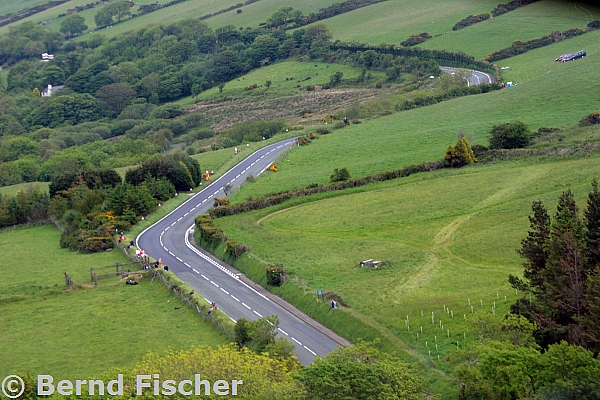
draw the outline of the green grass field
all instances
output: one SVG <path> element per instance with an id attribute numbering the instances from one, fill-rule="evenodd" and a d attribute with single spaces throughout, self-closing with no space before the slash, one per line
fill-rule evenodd
<path id="1" fill-rule="evenodd" d="M 10 2 L 6 1 L 0 3 L 0 15 L 4 15 L 13 14 L 21 10 L 27 9 L 47 2 L 47 0 L 20 0 L 22 1 Z"/>
<path id="2" fill-rule="evenodd" d="M 221 96 L 239 96 L 244 95 L 253 97 L 258 95 L 271 96 L 286 95 L 300 92 L 298 86 L 305 87 L 309 85 L 323 85 L 330 82 L 330 76 L 337 72 L 343 72 L 343 80 L 349 80 L 357 78 L 360 74 L 362 68 L 354 68 L 348 65 L 306 62 L 287 61 L 254 70 L 238 79 L 227 82 L 221 95 L 218 88 L 214 87 L 203 92 L 198 96 L 199 100 L 209 100 Z M 369 71 L 375 79 L 384 79 L 385 73 L 378 71 Z M 243 91 L 246 87 L 253 84 L 258 84 L 259 88 L 249 91 Z M 268 79 L 272 82 L 268 91 L 265 84 Z"/>
<path id="3" fill-rule="evenodd" d="M 216 220 L 216 225 L 224 229 L 228 236 L 251 246 L 255 256 L 269 263 L 282 263 L 291 274 L 301 277 L 309 286 L 308 293 L 319 289 L 339 294 L 356 312 L 374 320 L 426 355 L 424 340 L 433 342 L 436 335 L 440 348 L 433 356 L 448 354 L 458 340 L 463 343 L 470 316 L 469 299 L 476 312 L 490 313 L 495 300 L 498 316 L 505 314 L 516 295 L 507 282 L 508 274 L 521 274 L 520 259 L 514 251 L 527 232 L 531 201 L 541 199 L 553 215 L 557 198 L 562 191 L 571 187 L 583 208 L 592 178 L 597 177 L 600 157 L 558 162 L 508 162 L 421 174 L 352 191 L 287 209 L 277 214 L 268 209 Z M 357 268 L 360 261 L 366 259 L 384 260 L 388 264 L 380 268 Z M 446 306 L 450 311 L 441 317 L 444 327 L 443 336 L 437 321 Z M 423 325 L 424 334 L 417 341 L 416 330 Z M 435 327 L 430 322 L 432 312 L 438 315 Z M 408 331 L 405 322 L 408 314 L 412 329 Z M 452 332 L 449 339 L 446 333 L 448 328 Z"/>
<path id="4" fill-rule="evenodd" d="M 588 4 L 555 0 L 543 0 L 502 15 L 457 31 L 448 30 L 444 36 L 435 37 L 423 43 L 420 47 L 456 51 L 461 51 L 471 55 L 478 59 L 483 59 L 492 52 L 511 46 L 514 40 L 520 40 L 525 41 L 544 36 L 558 30 L 562 31 L 577 27 L 585 30 L 588 23 L 596 19 L 600 19 L 600 7 L 592 7 Z M 561 53 L 551 59 L 554 61 Z M 580 49 L 572 49 L 571 53 Z"/>
<path id="5" fill-rule="evenodd" d="M 450 31 L 454 24 L 468 15 L 491 11 L 499 2 L 493 0 L 481 0 L 475 1 L 453 0 L 441 2 L 433 0 L 428 0 L 416 2 L 411 0 L 392 0 L 358 9 L 323 21 L 327 26 L 335 39 L 339 39 L 343 41 L 357 41 L 365 43 L 391 43 L 398 44 L 407 39 L 412 35 L 424 32 L 434 35 Z"/>
<path id="6" fill-rule="evenodd" d="M 8 33 L 11 26 L 15 26 L 20 24 L 24 22 L 31 21 L 38 23 L 44 20 L 55 18 L 60 14 L 68 12 L 66 11 L 74 8 L 77 6 L 82 6 L 91 2 L 88 0 L 70 0 L 70 1 L 36 14 L 10 24 L 0 27 L 0 36 Z M 24 5 L 26 4 L 20 1 L 20 9 L 29 7 L 29 5 Z"/>
<path id="7" fill-rule="evenodd" d="M 4 339 L 0 343 L 0 352 L 4 361 L 0 364 L 0 375 L 26 372 L 48 374 L 66 379 L 99 376 L 114 367 L 120 368 L 131 367 L 149 351 L 163 352 L 169 349 L 187 349 L 193 345 L 204 344 L 215 346 L 229 341 L 223 334 L 211 325 L 207 324 L 167 289 L 161 281 L 144 281 L 138 286 L 127 286 L 116 278 L 102 278 L 98 287 L 91 286 L 89 268 L 129 261 L 117 250 L 108 253 L 82 254 L 59 248 L 60 232 L 50 225 L 33 228 L 0 231 L 0 250 L 4 256 L 0 270 L 3 277 L 0 281 L 0 333 Z M 79 288 L 65 291 L 63 272 L 68 273 Z"/>
<path id="8" fill-rule="evenodd" d="M 31 187 L 39 187 L 43 191 L 48 191 L 49 182 L 30 182 L 8 186 L 0 186 L 0 194 L 13 196 L 22 191 L 27 191 Z"/>
<path id="9" fill-rule="evenodd" d="M 242 189 L 233 201 L 239 202 L 262 194 L 303 187 L 313 183 L 326 184 L 334 168 L 348 167 L 353 178 L 417 163 L 442 159 L 448 145 L 456 143 L 456 134 L 460 128 L 473 144 L 487 144 L 487 136 L 493 125 L 518 119 L 524 121 L 534 130 L 541 126 L 563 127 L 574 124 L 590 112 L 600 109 L 600 101 L 595 92 L 596 75 L 593 65 L 600 56 L 600 31 L 586 33 L 591 55 L 581 60 L 557 65 L 553 72 L 532 77 L 517 86 L 485 94 L 464 97 L 427 107 L 395 113 L 391 115 L 366 121 L 359 125 L 352 125 L 323 136 L 309 145 L 294 149 L 280 165 L 279 172 L 266 174 L 260 179 Z M 550 52 L 552 49 L 542 48 L 519 57 L 531 57 L 523 61 L 527 71 L 535 71 L 539 74 L 548 63 L 545 57 L 537 56 L 535 52 Z M 511 73 L 517 74 L 520 70 L 514 67 Z"/>

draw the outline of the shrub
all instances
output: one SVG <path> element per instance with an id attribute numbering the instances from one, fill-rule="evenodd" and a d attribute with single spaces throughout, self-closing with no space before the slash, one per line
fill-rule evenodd
<path id="1" fill-rule="evenodd" d="M 308 145 L 310 141 L 309 140 L 306 136 L 299 136 L 296 141 L 298 145 L 305 146 L 303 145 Z"/>
<path id="2" fill-rule="evenodd" d="M 346 127 L 346 124 L 342 121 L 340 121 L 336 123 L 335 124 L 332 129 L 340 129 Z"/>
<path id="3" fill-rule="evenodd" d="M 453 31 L 455 31 L 474 24 L 485 20 L 490 18 L 490 14 L 486 12 L 485 12 L 481 14 L 471 15 L 464 19 L 456 23 L 452 28 Z"/>
<path id="4" fill-rule="evenodd" d="M 513 149 L 526 147 L 530 142 L 531 138 L 531 134 L 527 125 L 519 120 L 511 122 L 493 126 L 490 132 L 490 140 L 489 138 L 490 148 L 497 149 L 503 148 L 504 149 Z"/>
<path id="5" fill-rule="evenodd" d="M 338 168 L 334 169 L 334 171 L 330 177 L 330 181 L 333 182 L 345 181 L 349 179 L 350 177 L 350 173 L 346 167 L 338 169 Z"/>
<path id="6" fill-rule="evenodd" d="M 281 286 L 285 281 L 287 274 L 285 269 L 283 265 L 279 264 L 280 265 L 273 265 L 266 268 L 267 283 L 271 286 Z"/>
<path id="7" fill-rule="evenodd" d="M 455 146 L 450 145 L 446 151 L 444 159 L 444 166 L 454 168 L 458 168 L 474 163 L 476 160 L 475 156 L 470 144 L 466 138 L 462 138 L 458 140 Z"/>
<path id="8" fill-rule="evenodd" d="M 242 243 L 232 240 L 230 240 L 226 242 L 226 246 L 225 250 L 226 254 L 227 254 L 234 259 L 236 259 L 240 257 L 244 252 L 251 252 L 251 251 L 250 247 L 245 245 Z"/>
<path id="9" fill-rule="evenodd" d="M 318 128 L 315 132 L 322 135 L 323 134 L 329 134 L 330 132 L 330 130 L 326 128 Z"/>
<path id="10" fill-rule="evenodd" d="M 589 126 L 593 125 L 600 124 L 600 114 L 597 112 L 593 112 L 579 121 L 579 125 L 582 126 Z"/>
<path id="11" fill-rule="evenodd" d="M 600 21 L 598 20 L 594 20 L 589 23 L 588 22 L 587 29 L 588 31 L 600 29 Z"/>

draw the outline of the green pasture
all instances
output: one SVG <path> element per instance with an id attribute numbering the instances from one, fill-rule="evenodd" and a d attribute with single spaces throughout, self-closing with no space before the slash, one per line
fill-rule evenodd
<path id="1" fill-rule="evenodd" d="M 574 62 L 561 64 L 553 73 L 544 74 L 526 81 L 516 86 L 485 94 L 467 96 L 443 102 L 436 105 L 395 113 L 336 130 L 313 141 L 309 145 L 296 148 L 280 164 L 279 172 L 265 174 L 257 181 L 244 187 L 234 201 L 239 202 L 262 194 L 303 187 L 313 183 L 324 184 L 329 182 L 329 178 L 334 169 L 344 167 L 349 168 L 352 178 L 413 164 L 442 159 L 447 146 L 456 142 L 457 131 L 461 130 L 471 143 L 487 145 L 489 132 L 493 125 L 520 119 L 529 125 L 532 131 L 542 126 L 563 127 L 575 124 L 589 113 L 600 109 L 600 101 L 595 90 L 597 75 L 593 66 L 600 60 L 600 53 L 592 51 L 590 56 Z M 598 33 L 592 32 L 588 38 L 596 37 Z"/>
<path id="2" fill-rule="evenodd" d="M 13 14 L 19 11 L 43 4 L 48 2 L 48 0 L 20 0 L 22 1 L 11 2 L 5 1 L 0 3 L 0 15 L 4 15 Z"/>
<path id="3" fill-rule="evenodd" d="M 541 86 L 550 76 L 558 74 L 562 76 L 565 71 L 573 71 L 574 75 L 572 82 L 575 84 L 581 75 L 581 69 L 591 69 L 595 68 L 594 64 L 589 62 L 600 52 L 600 31 L 592 31 L 580 36 L 579 36 L 547 46 L 532 50 L 526 53 L 508 59 L 497 61 L 499 67 L 508 66 L 508 69 L 502 70 L 502 74 L 504 81 L 522 82 L 530 82 Z M 587 57 L 570 62 L 564 63 L 554 61 L 561 55 L 567 53 L 573 53 L 583 49 L 593 58 Z M 570 95 L 567 90 L 556 92 L 550 87 L 549 91 L 554 96 L 558 98 L 565 96 Z M 569 107 L 568 102 L 564 106 Z"/>
<path id="4" fill-rule="evenodd" d="M 203 92 L 198 96 L 198 100 L 210 100 L 230 96 L 275 97 L 279 95 L 286 95 L 299 93 L 300 87 L 323 85 L 330 82 L 330 77 L 337 72 L 344 73 L 341 81 L 355 79 L 361 74 L 361 68 L 354 68 L 348 65 L 313 62 L 287 61 L 256 69 L 241 77 L 226 83 L 221 94 L 218 88 L 214 87 Z M 386 75 L 380 71 L 369 71 L 375 79 L 383 79 Z M 255 83 L 259 88 L 246 91 L 245 88 Z M 267 79 L 271 81 L 271 86 L 267 90 L 266 83 Z"/>
<path id="5" fill-rule="evenodd" d="M 161 281 L 142 281 L 140 285 L 132 286 L 119 283 L 117 277 L 101 279 L 98 288 L 91 285 L 89 268 L 129 261 L 119 250 L 96 254 L 82 254 L 59 248 L 60 231 L 50 225 L 33 228 L 0 231 L 0 250 L 5 257 L 0 268 L 3 278 L 0 282 L 0 350 L 4 362 L 0 363 L 0 376 L 12 373 L 50 374 L 61 379 L 96 377 L 114 367 L 131 367 L 149 351 L 163 352 L 169 349 L 185 349 L 198 344 L 216 345 L 226 343 L 227 338 L 210 325 L 206 325 L 198 316 L 167 289 Z M 68 273 L 78 287 L 73 290 L 65 290 L 64 272 Z"/>
<path id="6" fill-rule="evenodd" d="M 497 316 L 505 315 L 517 296 L 507 281 L 508 274 L 522 274 L 521 262 L 515 251 L 528 228 L 528 219 L 532 200 L 543 200 L 552 215 L 560 192 L 571 188 L 583 209 L 592 178 L 598 177 L 600 157 L 554 162 L 507 162 L 420 174 L 327 196 L 318 201 L 298 200 L 296 207 L 282 206 L 219 219 L 214 222 L 231 238 L 251 246 L 254 256 L 269 263 L 282 263 L 292 276 L 301 278 L 308 287 L 304 290 L 309 293 L 321 290 L 335 292 L 356 312 L 379 323 L 382 336 L 390 332 L 425 355 L 437 358 L 447 354 L 473 337 L 466 331 L 472 318 L 470 303 L 475 314 L 491 313 L 495 302 Z M 366 259 L 383 260 L 386 264 L 380 268 L 358 267 L 359 262 Z M 441 318 L 444 330 L 438 325 Z M 431 312 L 435 321 L 431 325 Z M 436 340 L 439 348 L 434 352 Z"/>
<path id="7" fill-rule="evenodd" d="M 588 23 L 596 19 L 600 19 L 600 6 L 593 7 L 589 4 L 552 0 L 543 0 L 457 31 L 448 30 L 444 36 L 431 38 L 419 46 L 424 48 L 443 49 L 451 51 L 461 51 L 471 55 L 478 59 L 483 59 L 494 51 L 510 47 L 515 40 L 525 41 L 538 38 L 557 30 L 564 31 L 568 29 L 577 27 L 585 30 Z M 581 49 L 575 49 L 568 52 L 575 52 Z M 561 55 L 559 54 L 551 59 L 553 60 Z"/>
<path id="8" fill-rule="evenodd" d="M 69 9 L 73 9 L 77 6 L 82 6 L 90 3 L 90 0 L 71 0 L 67 2 L 39 13 L 33 15 L 23 19 L 4 26 L 0 27 L 0 36 L 8 33 L 11 26 L 15 26 L 20 24 L 24 22 L 31 21 L 38 23 L 44 20 L 53 18 L 57 18 L 59 14 L 66 13 Z M 21 5 L 21 9 L 29 7 L 28 2 L 26 6 L 24 2 L 15 3 Z M 2 2 L 3 4 L 8 2 Z"/>
<path id="9" fill-rule="evenodd" d="M 27 182 L 29 183 L 24 183 L 7 186 L 0 187 L 0 194 L 13 196 L 22 191 L 26 191 L 30 188 L 39 187 L 43 191 L 48 191 L 49 182 Z"/>
<path id="10" fill-rule="evenodd" d="M 434 0 L 415 1 L 411 0 L 391 0 L 362 8 L 321 21 L 326 24 L 335 39 L 339 39 L 343 41 L 358 41 L 364 43 L 389 43 L 398 44 L 407 39 L 412 35 L 427 32 L 433 36 L 450 31 L 454 24 L 468 15 L 491 11 L 499 2 L 492 0 L 451 0 L 442 2 Z"/>
<path id="11" fill-rule="evenodd" d="M 243 12 L 238 15 L 236 10 L 214 16 L 203 21 L 214 29 L 229 25 L 246 28 L 246 27 L 257 28 L 261 22 L 265 22 L 269 16 L 282 7 L 291 6 L 296 10 L 300 10 L 305 16 L 313 12 L 318 12 L 319 9 L 327 7 L 332 4 L 342 2 L 338 0 L 296 0 L 292 3 L 285 0 L 262 0 L 240 8 Z"/>

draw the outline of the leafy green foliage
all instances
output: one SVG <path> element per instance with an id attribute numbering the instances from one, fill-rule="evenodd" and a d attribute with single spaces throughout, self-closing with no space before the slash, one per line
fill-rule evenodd
<path id="1" fill-rule="evenodd" d="M 80 34 L 88 29 L 88 27 L 85 23 L 85 19 L 79 15 L 74 14 L 67 17 L 61 22 L 60 31 L 61 32 L 68 36 L 75 36 Z"/>
<path id="2" fill-rule="evenodd" d="M 474 163 L 476 160 L 475 156 L 470 144 L 466 138 L 462 138 L 458 140 L 455 146 L 450 145 L 447 149 L 444 158 L 444 166 L 454 168 L 458 168 Z"/>
<path id="3" fill-rule="evenodd" d="M 267 283 L 272 286 L 280 286 L 284 283 L 287 273 L 283 265 L 279 264 L 278 265 L 274 265 L 267 267 L 266 271 L 267 279 Z"/>
<path id="4" fill-rule="evenodd" d="M 519 313 L 536 322 L 540 328 L 536 333 L 537 342 L 543 346 L 565 340 L 572 344 L 581 345 L 591 348 L 598 345 L 596 333 L 600 325 L 593 321 L 594 310 L 598 309 L 598 298 L 589 295 L 597 291 L 596 273 L 599 242 L 597 230 L 599 223 L 600 192 L 594 180 L 593 190 L 588 197 L 588 206 L 584 220 L 580 220 L 578 207 L 570 190 L 563 192 L 558 201 L 557 209 L 553 221 L 549 217 L 541 202 L 533 202 L 534 215 L 530 219 L 531 229 L 518 252 L 525 260 L 524 281 L 511 275 L 510 280 L 512 286 L 523 291 L 531 297 L 529 302 L 524 298 L 518 301 L 512 308 L 513 312 Z"/>
<path id="5" fill-rule="evenodd" d="M 489 137 L 490 148 L 499 149 L 501 148 L 508 149 L 522 148 L 528 146 L 531 140 L 531 134 L 527 125 L 521 121 L 515 121 L 493 126 L 490 132 L 490 139 Z"/>
<path id="6" fill-rule="evenodd" d="M 201 171 L 197 161 L 182 153 L 178 153 L 170 156 L 161 156 L 145 162 L 138 168 L 131 169 L 126 172 L 125 181 L 135 185 L 141 185 L 149 176 L 157 179 L 164 178 L 168 180 L 172 183 L 176 190 L 188 190 L 195 187 L 201 180 Z"/>
<path id="7" fill-rule="evenodd" d="M 330 182 L 336 182 L 345 181 L 349 179 L 350 179 L 350 174 L 349 170 L 345 167 L 341 168 L 338 168 L 334 169 L 334 170 L 330 177 Z"/>
<path id="8" fill-rule="evenodd" d="M 375 344 L 362 342 L 348 347 L 339 347 L 325 357 L 318 358 L 309 366 L 300 371 L 299 380 L 303 383 L 308 396 L 312 399 L 344 400 L 359 399 L 425 399 L 424 384 L 402 361 L 386 353 L 378 351 Z"/>

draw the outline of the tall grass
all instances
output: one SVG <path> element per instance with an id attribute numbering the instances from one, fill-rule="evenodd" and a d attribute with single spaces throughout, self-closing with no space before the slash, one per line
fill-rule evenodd
<path id="1" fill-rule="evenodd" d="M 175 296 L 159 281 L 141 280 L 138 286 L 127 286 L 116 277 L 101 279 L 98 288 L 91 285 L 89 268 L 109 265 L 127 260 L 120 251 L 95 254 L 82 254 L 59 248 L 60 232 L 50 224 L 42 227 L 1 231 L 0 236 L 0 251 L 3 255 L 0 284 L 0 353 L 3 361 L 0 365 L 0 376 L 14 373 L 49 374 L 58 379 L 81 379 L 85 377 L 98 377 L 113 367 L 122 368 L 131 367 L 149 351 L 162 353 L 168 349 L 185 349 L 200 343 L 214 346 L 228 342 L 228 338 L 210 324 L 205 322 Z M 64 277 L 66 271 L 77 286 L 66 291 Z"/>

